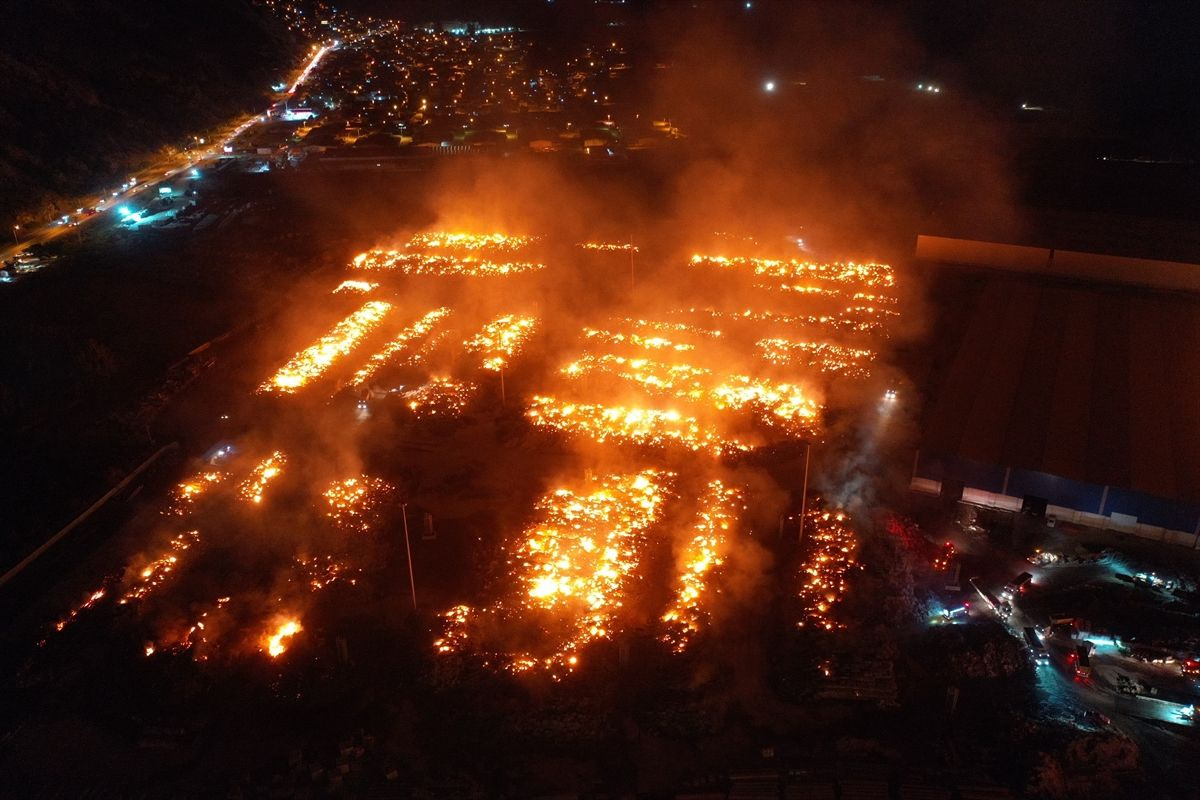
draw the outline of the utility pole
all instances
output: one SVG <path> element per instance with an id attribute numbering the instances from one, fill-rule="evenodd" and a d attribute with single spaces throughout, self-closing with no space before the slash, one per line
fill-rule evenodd
<path id="1" fill-rule="evenodd" d="M 807 489 L 809 470 L 809 463 L 811 448 L 811 441 L 806 441 L 806 447 L 805 464 L 802 491 L 802 497 L 798 539 L 798 543 L 802 542 L 803 538 L 807 498 Z"/>
<path id="2" fill-rule="evenodd" d="M 633 299 L 635 287 L 635 277 L 634 254 L 635 253 L 632 234 L 631 232 L 629 243 L 630 274 L 631 290 L 630 298 Z"/>
<path id="3" fill-rule="evenodd" d="M 413 564 L 411 554 L 411 548 L 409 532 L 409 528 L 407 522 L 407 507 L 408 503 L 402 503 L 403 525 L 410 582 L 413 609 L 415 613 L 417 602 L 415 586 L 415 579 L 413 569 Z"/>

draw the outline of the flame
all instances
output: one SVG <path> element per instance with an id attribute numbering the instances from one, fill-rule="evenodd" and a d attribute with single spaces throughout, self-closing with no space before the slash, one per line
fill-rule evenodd
<path id="1" fill-rule="evenodd" d="M 365 533 L 370 530 L 372 522 L 372 513 L 385 498 L 394 492 L 394 487 L 384 480 L 363 475 L 333 482 L 323 493 L 328 505 L 326 515 L 340 529 Z"/>
<path id="2" fill-rule="evenodd" d="M 455 416 L 463 413 L 477 392 L 478 387 L 472 383 L 455 381 L 446 377 L 435 377 L 413 389 L 404 393 L 403 397 L 409 409 L 419 416 Z"/>
<path id="3" fill-rule="evenodd" d="M 874 360 L 875 354 L 872 350 L 837 345 L 825 342 L 793 341 L 782 338 L 764 338 L 755 343 L 765 361 L 778 365 L 803 365 L 817 368 L 823 372 L 834 372 L 841 373 L 849 377 L 866 377 L 870 372 L 863 364 Z"/>
<path id="4" fill-rule="evenodd" d="M 350 378 L 350 383 L 355 386 L 363 386 L 383 367 L 396 359 L 398 355 L 409 349 L 413 342 L 429 335 L 440 322 L 450 315 L 450 309 L 443 307 L 427 312 L 417 321 L 401 330 L 380 350 L 371 356 L 369 360 Z"/>
<path id="5" fill-rule="evenodd" d="M 630 243 L 590 242 L 584 242 L 577 245 L 580 249 L 604 252 L 630 252 L 635 253 L 640 252 L 638 247 Z"/>
<path id="6" fill-rule="evenodd" d="M 56 632 L 61 632 L 69 625 L 84 611 L 91 608 L 107 595 L 107 591 L 104 587 L 91 592 L 84 601 L 70 610 L 66 616 L 62 618 L 53 625 Z"/>
<path id="7" fill-rule="evenodd" d="M 781 281 L 802 278 L 838 284 L 889 288 L 895 286 L 895 275 L 891 267 L 885 264 L 844 262 L 820 263 L 793 259 L 781 260 L 747 257 L 706 256 L 697 254 L 693 256 L 690 263 L 693 267 L 723 269 L 750 269 L 755 276 L 775 278 Z"/>
<path id="8" fill-rule="evenodd" d="M 858 566 L 856 559 L 858 542 L 847 515 L 840 511 L 809 509 L 805 516 L 804 539 L 803 544 L 807 551 L 807 556 L 802 566 L 801 584 L 798 593 L 801 604 L 802 619 L 798 623 L 799 627 L 813 626 L 825 630 L 834 630 L 845 626 L 830 617 L 831 610 L 841 601 L 847 590 L 847 574 Z"/>
<path id="9" fill-rule="evenodd" d="M 256 505 L 261 504 L 264 491 L 268 484 L 282 473 L 282 468 L 287 459 L 281 451 L 276 451 L 255 466 L 250 475 L 239 487 L 239 495 L 244 499 Z"/>
<path id="10" fill-rule="evenodd" d="M 481 357 L 481 368 L 493 371 L 500 371 L 522 349 L 535 329 L 538 320 L 533 316 L 508 314 L 500 316 L 485 324 L 479 332 L 463 343 L 465 351 Z"/>
<path id="11" fill-rule="evenodd" d="M 524 530 L 509 560 L 521 589 L 511 603 L 478 610 L 458 605 L 442 615 L 448 632 L 434 643 L 440 653 L 461 652 L 470 648 L 472 623 L 482 615 L 502 617 L 511 620 L 540 620 L 547 634 L 546 650 L 540 653 L 516 652 L 500 654 L 506 668 L 519 673 L 541 666 L 554 674 L 573 671 L 579 663 L 578 650 L 590 641 L 609 636 L 618 622 L 628 588 L 637 570 L 645 531 L 659 519 L 665 499 L 663 486 L 672 474 L 648 468 L 638 473 L 610 475 L 586 480 L 580 488 L 559 487 L 543 496 L 536 505 L 537 521 Z"/>
<path id="12" fill-rule="evenodd" d="M 273 630 L 264 635 L 262 645 L 271 658 L 276 658 L 285 652 L 287 648 L 286 642 L 304 629 L 299 620 L 294 618 L 285 620 L 277 624 Z"/>
<path id="13" fill-rule="evenodd" d="M 670 606 L 660 619 L 669 627 L 663 638 L 677 652 L 683 652 L 692 637 L 702 629 L 709 616 L 709 582 L 713 572 L 723 564 L 724 556 L 729 546 L 728 535 L 744 507 L 745 494 L 741 489 L 728 487 L 718 478 L 708 483 L 691 528 L 691 537 L 678 555 L 679 574 L 673 600 Z"/>
<path id="14" fill-rule="evenodd" d="M 153 559 L 138 571 L 135 579 L 122 594 L 118 602 L 122 605 L 142 600 L 158 589 L 177 569 L 181 555 L 200 541 L 199 531 L 192 530 L 180 533 L 169 540 L 167 551 Z"/>
<path id="15" fill-rule="evenodd" d="M 402 274 L 426 276 L 500 277 L 545 270 L 545 264 L 533 262 L 496 261 L 472 256 L 462 257 L 438 254 L 409 253 L 395 250 L 372 250 L 357 256 L 352 264 L 356 269 L 376 271 L 395 271 Z"/>
<path id="16" fill-rule="evenodd" d="M 344 280 L 333 290 L 332 294 L 353 293 L 366 294 L 379 287 L 379 283 L 357 280 Z"/>
<path id="17" fill-rule="evenodd" d="M 599 442 L 615 441 L 658 447 L 677 445 L 693 451 L 705 451 L 715 455 L 749 451 L 753 445 L 735 438 L 724 437 L 695 418 L 672 409 L 644 408 L 568 402 L 546 396 L 534 396 L 526 416 L 536 426 L 558 430 L 564 433 L 582 435 Z"/>
<path id="18" fill-rule="evenodd" d="M 178 485 L 173 492 L 172 499 L 163 513 L 171 515 L 184 516 L 202 495 L 226 478 L 226 474 L 219 471 L 203 471 L 194 475 Z"/>
<path id="19" fill-rule="evenodd" d="M 540 237 L 508 235 L 499 233 L 487 234 L 476 234 L 463 232 L 432 231 L 414 234 L 407 242 L 407 248 L 464 250 L 471 251 L 483 250 L 512 251 L 524 249 Z"/>
<path id="20" fill-rule="evenodd" d="M 333 364 L 353 350 L 365 336 L 378 327 L 391 310 L 393 305 L 382 301 L 369 301 L 358 310 L 341 321 L 328 333 L 315 343 L 299 353 L 286 364 L 269 380 L 259 387 L 259 392 L 294 393 L 325 373 Z"/>

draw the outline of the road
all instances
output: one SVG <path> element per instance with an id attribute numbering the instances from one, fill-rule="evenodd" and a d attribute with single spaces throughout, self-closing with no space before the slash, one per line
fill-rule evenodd
<path id="1" fill-rule="evenodd" d="M 1183 714 L 1189 705 L 1153 697 L 1125 695 L 1117 692 L 1116 677 L 1118 673 L 1142 678 L 1153 677 L 1155 685 L 1189 686 L 1189 681 L 1178 676 L 1178 666 L 1147 666 L 1124 656 L 1112 642 L 1101 637 L 1092 637 L 1097 645 L 1091 660 L 1093 676 L 1086 679 L 1077 678 L 1071 654 L 1080 639 L 1053 638 L 1045 640 L 1051 663 L 1036 666 L 1036 686 L 1042 717 L 1085 730 L 1112 730 L 1135 742 L 1145 762 L 1161 770 L 1200 759 L 1200 744 L 1195 721 Z M 1079 581 L 1113 580 L 1114 564 L 1098 563 L 1057 570 L 1037 570 L 1040 582 L 1065 585 Z M 1024 627 L 1043 628 L 1036 619 L 1022 611 L 1019 598 L 1010 617 L 1002 622 L 1013 636 L 1022 641 Z M 1187 699 L 1187 691 L 1175 691 L 1170 694 L 1176 700 Z M 998 593 L 1000 587 L 982 582 L 989 591 Z"/>
<path id="2" fill-rule="evenodd" d="M 87 215 L 80 212 L 69 215 L 69 221 L 65 223 L 60 219 L 29 230 L 21 229 L 16 231 L 19 241 L 15 240 L 0 250 L 0 262 L 12 259 L 34 244 L 47 243 L 72 232 L 79 234 L 94 221 L 119 208 L 126 202 L 147 193 L 153 194 L 159 185 L 224 154 L 226 146 L 251 127 L 268 119 L 272 110 L 304 84 L 326 54 L 340 46 L 336 43 L 319 47 L 296 72 L 287 90 L 279 93 L 267 110 L 240 120 L 222 129 L 214 136 L 197 139 L 208 144 L 204 149 L 184 151 L 149 165 L 136 172 L 124 186 L 80 200 L 82 210 L 96 208 L 98 213 Z"/>

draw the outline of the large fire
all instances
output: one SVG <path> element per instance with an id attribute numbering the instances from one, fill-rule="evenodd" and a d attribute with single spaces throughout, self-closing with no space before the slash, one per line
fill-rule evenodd
<path id="1" fill-rule="evenodd" d="M 817 369 L 823 372 L 841 373 L 849 377 L 864 377 L 870 372 L 866 366 L 876 355 L 869 349 L 842 346 L 826 342 L 792 341 L 781 338 L 764 338 L 755 343 L 765 360 L 773 364 L 793 366 L 798 365 Z"/>
<path id="2" fill-rule="evenodd" d="M 522 367 L 520 384 L 537 387 L 521 398 L 525 425 L 509 418 L 515 439 L 531 430 L 588 440 L 599 458 L 644 458 L 638 470 L 569 479 L 537 500 L 531 521 L 507 547 L 504 575 L 495 575 L 494 602 L 456 605 L 443 615 L 444 635 L 435 642 L 439 653 L 479 654 L 487 664 L 516 673 L 539 670 L 559 679 L 577 668 L 589 644 L 647 624 L 675 652 L 684 651 L 711 625 L 745 511 L 756 497 L 716 475 L 722 458 L 736 459 L 739 469 L 758 470 L 752 451 L 785 438 L 819 439 L 824 433 L 825 405 L 835 381 L 865 378 L 880 360 L 876 350 L 897 310 L 894 273 L 887 265 L 696 255 L 683 269 L 725 271 L 745 289 L 737 307 L 696 307 L 669 299 L 642 318 L 602 309 L 565 337 L 565 361 Z M 238 654 L 257 649 L 276 659 L 289 649 L 319 591 L 358 584 L 368 566 L 354 547 L 377 546 L 391 536 L 334 535 L 382 532 L 397 489 L 385 479 L 358 474 L 311 486 L 304 509 L 289 507 L 305 493 L 299 477 L 320 474 L 292 438 L 287 446 L 296 463 L 279 450 L 243 467 L 205 468 L 178 485 L 163 513 L 187 521 L 157 519 L 171 539 L 130 562 L 112 596 L 148 616 L 160 605 L 145 598 L 180 591 L 180 571 L 208 569 L 190 548 L 220 546 L 221 525 L 286 523 L 285 548 L 274 555 L 287 578 L 255 589 L 221 586 L 170 619 L 171 630 L 145 646 L 147 653 L 185 649 L 201 660 L 230 641 Z M 381 275 L 391 302 L 367 300 L 257 388 L 263 394 L 292 394 L 332 374 L 360 397 L 358 421 L 367 434 L 416 440 L 413 450 L 435 452 L 425 418 L 462 416 L 480 396 L 481 370 L 497 372 L 503 398 L 505 374 L 517 360 L 557 344 L 542 332 L 557 330 L 553 317 L 534 317 L 501 291 L 503 281 L 408 281 L 404 292 Z M 416 233 L 397 249 L 367 251 L 354 258 L 352 269 L 427 276 L 504 278 L 545 269 L 527 254 L 537 237 L 455 231 Z M 801 627 L 836 630 L 835 608 L 847 591 L 848 574 L 857 566 L 857 540 L 846 514 L 824 509 L 806 513 L 799 595 Z M 670 598 L 649 610 L 638 587 L 674 542 Z M 469 442 L 492 442 L 482 411 L 445 428 Z M 631 242 L 582 242 L 577 248 L 597 253 L 637 253 Z M 397 415 L 379 429 L 365 407 L 391 397 Z M 347 279 L 333 291 L 339 295 L 369 294 L 381 287 L 373 280 Z M 107 583 L 57 623 L 60 629 L 108 595 Z M 405 494 L 444 491 L 430 482 L 404 475 Z M 265 500 L 288 467 L 287 503 Z M 209 520 L 202 516 L 222 505 L 261 509 Z M 677 496 L 679 486 L 703 486 L 694 502 Z M 318 414 L 344 414 L 344 405 L 330 401 Z M 412 288 L 406 316 L 394 309 Z M 470 294 L 481 283 L 497 296 Z M 537 288 L 537 275 L 518 282 Z"/>
<path id="3" fill-rule="evenodd" d="M 631 243 L 601 242 L 583 242 L 578 245 L 581 249 L 602 252 L 630 252 L 635 253 L 639 252 L 639 248 Z"/>
<path id="4" fill-rule="evenodd" d="M 291 639 L 304 629 L 298 619 L 286 619 L 276 624 L 263 635 L 262 646 L 271 658 L 277 658 L 285 652 Z"/>
<path id="5" fill-rule="evenodd" d="M 413 234 L 407 242 L 407 248 L 463 250 L 470 251 L 484 250 L 511 251 L 521 250 L 536 241 L 538 237 L 512 235 L 500 233 L 482 234 L 463 232 L 432 231 Z"/>
<path id="6" fill-rule="evenodd" d="M 720 269 L 749 269 L 754 275 L 779 279 L 781 287 L 784 280 L 808 279 L 851 287 L 863 286 L 874 287 L 891 287 L 895 285 L 895 276 L 890 266 L 884 264 L 844 262 L 822 263 L 788 259 L 783 260 L 761 258 L 694 255 L 691 260 L 692 266 Z"/>
<path id="7" fill-rule="evenodd" d="M 471 255 L 467 256 L 407 252 L 392 250 L 373 250 L 356 256 L 353 263 L 356 269 L 372 271 L 392 271 L 407 275 L 479 277 L 501 277 L 543 270 L 546 266 L 542 263 L 522 261 L 500 261 Z"/>
<path id="8" fill-rule="evenodd" d="M 382 301 L 370 301 L 341 321 L 328 333 L 315 343 L 299 353 L 280 369 L 274 376 L 259 387 L 260 392 L 294 393 L 325 373 L 334 363 L 349 353 L 370 333 L 377 328 L 392 309 L 392 304 Z"/>
<path id="9" fill-rule="evenodd" d="M 386 343 L 383 348 L 372 355 L 368 360 L 350 379 L 350 383 L 355 386 L 362 386 L 372 379 L 380 369 L 406 355 L 410 358 L 414 355 L 412 345 L 427 338 L 440 322 L 451 314 L 450 309 L 443 307 L 428 312 L 415 322 L 401 330 Z"/>
<path id="10" fill-rule="evenodd" d="M 638 567 L 645 531 L 660 518 L 664 501 L 664 484 L 672 475 L 651 469 L 631 474 L 617 474 L 586 480 L 579 488 L 557 488 L 539 499 L 536 509 L 537 520 L 523 532 L 509 559 L 519 591 L 511 606 L 503 604 L 479 610 L 460 605 L 444 615 L 448 633 L 434 644 L 440 652 L 453 652 L 472 648 L 471 628 L 479 616 L 532 620 L 543 629 L 545 651 L 498 653 L 506 668 L 518 673 L 540 666 L 555 675 L 572 671 L 578 664 L 580 649 L 590 641 L 609 636 L 624 605 L 628 587 Z"/>
<path id="11" fill-rule="evenodd" d="M 802 568 L 801 583 L 798 593 L 801 602 L 803 618 L 798 623 L 800 627 L 810 626 L 825 630 L 834 630 L 843 626 L 830 615 L 847 590 L 847 575 L 856 565 L 858 542 L 847 515 L 840 511 L 811 509 L 805 514 L 803 546 L 807 552 Z"/>
<path id="12" fill-rule="evenodd" d="M 524 347 L 535 328 L 538 319 L 532 316 L 507 314 L 498 317 L 485 324 L 479 332 L 463 343 L 465 350 L 481 358 L 481 368 L 493 371 L 502 370 L 515 355 Z"/>
<path id="13" fill-rule="evenodd" d="M 769 425 L 780 427 L 790 433 L 805 435 L 813 431 L 821 407 L 802 387 L 737 374 L 721 376 L 711 369 L 683 363 L 671 363 L 643 357 L 631 358 L 609 354 L 596 356 L 588 354 L 564 367 L 562 373 L 576 379 L 598 374 L 610 376 L 632 384 L 651 395 L 668 397 L 685 402 L 707 404 L 715 410 L 753 410 Z"/>
<path id="14" fill-rule="evenodd" d="M 673 409 L 632 407 L 563 401 L 549 396 L 533 396 L 526 416 L 535 426 L 557 430 L 570 435 L 580 435 L 598 442 L 629 443 L 653 447 L 681 446 L 689 450 L 720 455 L 752 450 L 752 444 L 737 438 L 724 436 L 698 420 Z"/>
<path id="15" fill-rule="evenodd" d="M 669 627 L 663 638 L 677 653 L 686 648 L 691 638 L 701 631 L 711 612 L 711 581 L 714 571 L 721 566 L 730 545 L 730 533 L 744 507 L 745 498 L 743 490 L 726 486 L 720 479 L 713 479 L 706 487 L 687 538 L 677 555 L 678 579 L 671 605 L 660 619 Z"/>
<path id="16" fill-rule="evenodd" d="M 339 529 L 365 533 L 371 529 L 374 513 L 378 507 L 394 490 L 391 484 L 379 478 L 372 478 L 364 475 L 345 479 L 333 483 L 323 492 L 328 505 L 326 514 Z"/>
<path id="17" fill-rule="evenodd" d="M 478 387 L 473 383 L 456 381 L 446 377 L 433 377 L 428 381 L 404 393 L 403 397 L 408 408 L 419 416 L 456 416 L 464 412 L 477 392 Z"/>

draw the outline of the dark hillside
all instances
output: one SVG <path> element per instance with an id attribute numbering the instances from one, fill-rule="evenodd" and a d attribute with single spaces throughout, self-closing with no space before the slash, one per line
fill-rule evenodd
<path id="1" fill-rule="evenodd" d="M 244 0 L 211 0 L 187 4 L 152 0 L 17 0 L 0 4 L 0 190 L 0 217 L 46 218 L 72 196 L 104 185 L 159 148 L 181 144 L 184 138 L 241 112 L 261 108 L 272 84 L 285 74 L 301 45 L 270 13 Z"/>

